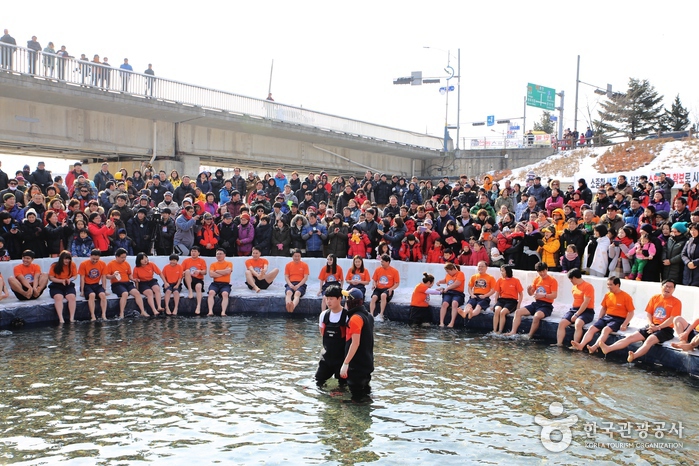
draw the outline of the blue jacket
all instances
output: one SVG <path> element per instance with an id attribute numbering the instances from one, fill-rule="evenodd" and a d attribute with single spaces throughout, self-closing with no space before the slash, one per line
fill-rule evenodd
<path id="1" fill-rule="evenodd" d="M 318 222 L 313 225 L 309 224 L 305 226 L 302 231 L 302 239 L 306 241 L 306 247 L 307 251 L 322 251 L 323 245 L 327 237 L 327 231 L 326 227 Z M 318 235 L 314 230 L 315 227 L 322 234 Z"/>

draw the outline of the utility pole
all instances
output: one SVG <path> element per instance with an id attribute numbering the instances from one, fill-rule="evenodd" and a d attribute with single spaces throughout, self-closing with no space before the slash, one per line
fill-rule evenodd
<path id="1" fill-rule="evenodd" d="M 578 55 L 577 58 L 577 66 L 576 83 L 575 100 L 575 104 L 574 127 L 574 131 L 577 131 L 578 109 L 578 94 L 580 79 L 579 81 L 580 63 L 580 55 Z"/>

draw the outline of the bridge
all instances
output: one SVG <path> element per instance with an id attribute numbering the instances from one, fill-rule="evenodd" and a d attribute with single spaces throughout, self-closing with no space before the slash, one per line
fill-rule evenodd
<path id="1" fill-rule="evenodd" d="M 407 175 L 422 172 L 423 162 L 441 157 L 442 138 L 351 119 L 120 69 L 96 63 L 32 51 L 22 47 L 0 44 L 3 67 L 0 71 L 0 151 L 13 154 L 26 154 L 81 159 L 86 162 L 117 161 L 122 165 L 152 160 L 187 173 L 195 173 L 200 164 L 228 167 L 240 164 L 248 166 L 293 169 L 323 169 L 346 173 L 359 172 L 369 169 Z"/>

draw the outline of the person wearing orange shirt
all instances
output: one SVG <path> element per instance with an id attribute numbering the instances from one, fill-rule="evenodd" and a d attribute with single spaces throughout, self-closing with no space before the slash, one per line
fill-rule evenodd
<path id="1" fill-rule="evenodd" d="M 179 264 L 179 257 L 176 253 L 169 256 L 169 264 L 162 268 L 162 276 L 164 280 L 164 303 L 165 313 L 168 315 L 177 315 L 184 272 L 183 266 Z M 171 295 L 174 301 L 174 306 L 171 312 L 169 306 Z"/>
<path id="2" fill-rule="evenodd" d="M 628 347 L 631 343 L 643 341 L 642 345 L 635 351 L 629 351 L 627 361 L 632 362 L 646 354 L 655 344 L 661 344 L 674 338 L 674 331 L 673 326 L 674 318 L 681 315 L 682 307 L 681 301 L 673 296 L 676 287 L 674 280 L 666 279 L 661 283 L 662 293 L 651 297 L 646 307 L 649 324 L 642 329 L 610 345 L 601 341 L 599 346 L 605 354 Z"/>
<path id="3" fill-rule="evenodd" d="M 364 265 L 364 261 L 363 257 L 359 255 L 355 255 L 352 260 L 352 265 L 349 269 L 345 278 L 345 280 L 348 284 L 347 291 L 355 288 L 360 290 L 364 296 L 366 293 L 366 287 L 371 281 L 370 276 Z"/>
<path id="4" fill-rule="evenodd" d="M 429 327 L 432 321 L 432 314 L 429 305 L 430 295 L 440 295 L 443 291 L 436 289 L 432 289 L 435 280 L 434 276 L 424 271 L 422 282 L 416 285 L 411 296 L 409 320 L 409 326 L 418 325 L 424 327 Z"/>
<path id="5" fill-rule="evenodd" d="M 268 271 L 269 263 L 267 259 L 261 257 L 261 252 L 259 248 L 255 246 L 253 246 L 251 259 L 246 260 L 245 265 L 246 269 L 245 271 L 246 283 L 249 289 L 259 293 L 260 291 L 269 287 L 277 276 L 279 271 L 276 267 L 270 271 Z"/>
<path id="6" fill-rule="evenodd" d="M 166 282 L 159 267 L 155 264 L 150 262 L 147 254 L 143 252 L 139 252 L 136 257 L 135 264 L 133 271 L 133 278 L 140 293 L 145 296 L 147 301 L 155 317 L 165 310 L 161 306 L 161 288 L 155 275 L 159 275 L 165 284 Z"/>
<path id="7" fill-rule="evenodd" d="M 141 295 L 132 282 L 133 277 L 130 265 L 126 262 L 127 252 L 124 248 L 118 248 L 115 252 L 115 259 L 108 264 L 105 270 L 106 278 L 111 281 L 111 289 L 115 294 L 120 297 L 120 306 L 119 319 L 123 319 L 127 300 L 129 295 L 133 296 L 136 303 L 140 311 L 141 316 L 145 317 L 149 317 L 144 308 L 144 304 Z"/>
<path id="8" fill-rule="evenodd" d="M 380 314 L 375 318 L 376 322 L 383 322 L 385 309 L 387 305 L 392 299 L 394 295 L 394 291 L 400 286 L 400 276 L 398 270 L 390 266 L 391 258 L 389 254 L 383 254 L 380 258 L 380 266 L 374 272 L 373 277 L 373 284 L 374 288 L 371 299 L 369 312 L 373 317 L 375 310 L 376 304 L 380 299 Z"/>
<path id="9" fill-rule="evenodd" d="M 487 273 L 487 263 L 484 261 L 479 261 L 477 265 L 477 273 L 471 276 L 469 281 L 468 290 L 470 298 L 463 310 L 458 309 L 460 315 L 464 318 L 469 320 L 478 315 L 490 306 L 490 297 L 496 293 L 496 281 L 491 275 Z"/>
<path id="10" fill-rule="evenodd" d="M 538 262 L 535 266 L 535 270 L 538 274 L 532 284 L 527 287 L 527 291 L 529 295 L 534 297 L 534 302 L 517 310 L 514 315 L 512 330 L 504 335 L 507 336 L 513 336 L 517 334 L 517 331 L 523 317 L 533 315 L 533 319 L 527 339 L 532 338 L 538 328 L 540 321 L 545 318 L 550 316 L 553 310 L 553 301 L 557 298 L 558 286 L 557 280 L 548 274 L 548 266 L 542 262 Z"/>
<path id="11" fill-rule="evenodd" d="M 495 288 L 496 288 L 497 298 L 494 308 L 493 325 L 493 333 L 498 334 L 503 332 L 506 322 L 507 315 L 521 306 L 523 295 L 523 288 L 519 279 L 513 276 L 513 266 L 509 265 L 500 266 L 501 278 L 497 280 Z"/>
<path id="12" fill-rule="evenodd" d="M 601 342 L 605 342 L 611 333 L 619 331 L 625 331 L 633 317 L 635 308 L 632 297 L 627 293 L 621 290 L 621 280 L 617 277 L 610 277 L 607 281 L 607 286 L 609 291 L 604 297 L 601 304 L 601 310 L 598 320 L 588 329 L 580 343 L 571 342 L 573 349 L 580 350 L 586 347 L 591 354 L 596 352 Z M 590 346 L 589 344 L 593 339 L 595 334 L 601 330 L 601 333 L 596 343 Z"/>
<path id="13" fill-rule="evenodd" d="M 569 271 L 567 275 L 573 286 L 572 289 L 573 300 L 572 307 L 563 317 L 558 326 L 557 333 L 557 343 L 551 346 L 563 347 L 567 327 L 574 323 L 574 334 L 572 342 L 580 342 L 583 334 L 583 329 L 584 325 L 591 323 L 594 318 L 594 289 L 593 285 L 583 280 L 580 269 L 575 268 Z"/>
<path id="14" fill-rule="evenodd" d="M 374 341 L 374 319 L 364 306 L 364 294 L 357 288 L 348 291 L 343 289 L 342 294 L 347 297 L 346 303 L 348 322 L 346 333 L 345 357 L 340 370 L 340 377 L 346 379 L 354 402 L 366 402 L 371 390 L 370 383 L 374 367 L 374 357 L 373 353 Z"/>
<path id="15" fill-rule="evenodd" d="M 301 254 L 300 250 L 296 249 L 292 251 L 292 261 L 286 264 L 285 271 L 285 297 L 286 309 L 289 313 L 293 312 L 298 305 L 301 297 L 306 293 L 306 283 L 310 274 L 309 268 L 307 264 L 301 260 Z"/>
<path id="16" fill-rule="evenodd" d="M 37 299 L 44 291 L 48 283 L 48 274 L 42 273 L 39 265 L 33 263 L 36 254 L 30 250 L 25 250 L 22 254 L 22 263 L 14 267 L 14 276 L 8 278 L 8 282 L 11 289 L 12 289 L 18 300 L 23 301 Z"/>
<path id="17" fill-rule="evenodd" d="M 102 311 L 101 315 L 103 320 L 106 320 L 107 305 L 106 292 L 106 276 L 104 273 L 107 266 L 100 258 L 101 254 L 100 250 L 96 248 L 91 250 L 89 260 L 83 261 L 78 269 L 78 274 L 80 277 L 80 295 L 87 300 L 92 322 L 96 320 L 95 311 L 96 298 L 99 297 Z"/>
<path id="18" fill-rule="evenodd" d="M 337 263 L 337 257 L 333 254 L 329 254 L 327 257 L 327 261 L 326 266 L 321 268 L 318 278 L 320 282 L 320 288 L 317 296 L 323 296 L 328 287 L 332 285 L 338 285 L 342 290 L 343 282 L 343 272 L 341 267 Z M 323 298 L 321 305 L 321 312 L 325 311 L 327 307 L 325 300 Z"/>
<path id="19" fill-rule="evenodd" d="M 200 256 L 200 250 L 199 246 L 193 246 L 190 250 L 190 257 L 184 260 L 182 266 L 184 270 L 184 282 L 187 287 L 189 299 L 192 299 L 196 292 L 196 306 L 194 314 L 199 316 L 202 299 L 202 294 L 204 287 L 204 278 L 207 274 L 207 266 L 205 261 Z"/>
<path id="20" fill-rule="evenodd" d="M 454 326 L 459 307 L 464 304 L 465 298 L 464 290 L 465 288 L 465 277 L 459 266 L 449 262 L 444 265 L 446 273 L 446 277 L 435 284 L 439 285 L 446 285 L 438 290 L 442 293 L 442 301 L 440 309 L 440 328 L 445 326 L 444 322 L 448 308 L 451 308 L 451 318 L 448 327 L 452 328 Z"/>
<path id="21" fill-rule="evenodd" d="M 69 322 L 73 323 L 75 321 L 76 299 L 76 294 L 74 281 L 77 277 L 77 269 L 74 263 L 70 252 L 64 250 L 60 254 L 57 262 L 53 263 L 50 268 L 49 275 L 50 284 L 48 286 L 51 296 L 54 300 L 55 309 L 60 323 L 64 324 L 63 313 L 63 298 L 67 300 L 69 312 Z"/>
<path id="22" fill-rule="evenodd" d="M 221 316 L 225 316 L 227 310 L 231 288 L 231 276 L 233 269 L 233 264 L 226 260 L 226 250 L 219 247 L 216 251 L 216 262 L 213 262 L 209 268 L 209 273 L 213 280 L 209 288 L 207 301 L 208 305 L 208 316 L 213 316 L 214 299 L 216 295 L 220 295 L 222 299 L 221 304 Z"/>

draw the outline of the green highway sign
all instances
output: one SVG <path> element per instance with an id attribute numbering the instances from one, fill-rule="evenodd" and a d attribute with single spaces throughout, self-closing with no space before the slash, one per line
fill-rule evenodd
<path id="1" fill-rule="evenodd" d="M 547 110 L 555 110 L 555 100 L 556 94 L 555 89 L 528 83 L 527 88 L 527 105 L 540 108 Z"/>

